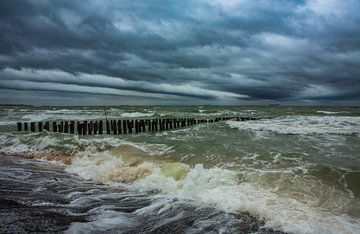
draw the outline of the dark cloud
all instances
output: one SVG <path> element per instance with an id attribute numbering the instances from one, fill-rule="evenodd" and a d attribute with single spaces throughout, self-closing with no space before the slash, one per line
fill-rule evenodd
<path id="1" fill-rule="evenodd" d="M 55 97 L 62 93 L 69 95 L 95 95 L 100 99 L 104 94 L 104 102 L 109 101 L 105 96 L 124 97 L 128 100 L 143 98 L 149 100 L 167 99 L 164 103 L 181 103 L 186 97 L 189 102 L 227 103 L 240 104 L 249 100 L 261 102 L 266 101 L 285 101 L 301 102 L 310 100 L 329 103 L 339 100 L 358 102 L 360 90 L 360 14 L 360 3 L 356 0 L 294 0 L 254 1 L 250 0 L 212 1 L 123 1 L 107 0 L 101 1 L 1 0 L 0 5 L 0 87 L 4 90 L 21 90 L 25 92 L 44 92 Z"/>

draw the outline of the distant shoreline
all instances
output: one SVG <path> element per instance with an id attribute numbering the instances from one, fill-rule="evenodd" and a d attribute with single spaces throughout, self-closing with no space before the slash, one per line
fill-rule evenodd
<path id="1" fill-rule="evenodd" d="M 33 105 L 21 104 L 0 104 L 0 107 L 35 107 Z"/>

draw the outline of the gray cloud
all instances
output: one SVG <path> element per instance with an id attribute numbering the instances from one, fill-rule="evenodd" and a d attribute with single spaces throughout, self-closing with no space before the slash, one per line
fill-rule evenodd
<path id="1" fill-rule="evenodd" d="M 181 103 L 182 98 L 186 98 L 192 102 L 225 103 L 241 104 L 250 101 L 300 102 L 311 100 L 315 102 L 330 103 L 339 100 L 355 103 L 360 100 L 360 14 L 360 3 L 356 0 L 253 1 L 249 0 L 237 1 L 117 1 L 113 0 L 99 1 L 1 0 L 0 5 L 0 87 L 4 90 L 20 90 L 24 92 L 45 92 L 51 96 L 59 96 L 62 92 L 68 95 L 97 95 L 107 101 L 106 94 L 118 97 L 126 96 L 127 100 L 143 98 L 166 99 L 166 103 Z"/>

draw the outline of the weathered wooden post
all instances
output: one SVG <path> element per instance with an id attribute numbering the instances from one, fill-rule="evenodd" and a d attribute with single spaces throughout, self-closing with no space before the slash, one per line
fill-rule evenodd
<path id="1" fill-rule="evenodd" d="M 109 120 L 106 120 L 106 130 L 107 134 L 110 134 L 110 124 Z"/>
<path id="2" fill-rule="evenodd" d="M 161 129 L 161 119 L 155 119 L 154 131 L 160 131 Z"/>
<path id="3" fill-rule="evenodd" d="M 57 128 L 57 122 L 54 122 L 52 123 L 53 127 L 52 125 L 53 132 L 57 132 L 58 131 Z"/>
<path id="4" fill-rule="evenodd" d="M 153 129 L 153 125 L 154 127 L 153 122 L 153 121 L 149 119 L 147 119 L 146 122 L 148 126 L 148 130 L 150 133 Z"/>
<path id="5" fill-rule="evenodd" d="M 50 128 L 49 123 L 50 122 L 45 122 L 44 129 L 47 131 L 49 131 Z"/>
<path id="6" fill-rule="evenodd" d="M 69 128 L 68 121 L 65 121 L 64 124 L 64 133 L 69 133 Z"/>
<path id="7" fill-rule="evenodd" d="M 139 125 L 138 120 L 135 120 L 135 133 L 138 133 L 139 131 Z"/>
<path id="8" fill-rule="evenodd" d="M 70 124 L 70 133 L 73 134 L 74 134 L 75 126 L 75 121 L 71 121 Z"/>
<path id="9" fill-rule="evenodd" d="M 127 132 L 127 121 L 125 120 L 122 121 L 123 127 L 123 134 L 126 134 Z"/>
<path id="10" fill-rule="evenodd" d="M 93 123 L 91 120 L 88 124 L 88 128 L 87 126 L 88 130 L 88 135 L 92 135 L 93 129 Z"/>
<path id="11" fill-rule="evenodd" d="M 115 135 L 117 135 L 117 129 L 116 120 L 113 120 L 113 124 L 114 130 L 113 128 L 114 134 Z"/>
<path id="12" fill-rule="evenodd" d="M 159 119 L 159 131 L 163 131 L 162 119 Z"/>
<path id="13" fill-rule="evenodd" d="M 31 132 L 35 132 L 35 122 L 31 122 L 30 125 Z"/>
<path id="14" fill-rule="evenodd" d="M 100 119 L 98 127 L 99 131 L 99 134 L 103 134 L 103 121 L 101 120 Z"/>
<path id="15" fill-rule="evenodd" d="M 118 134 L 122 134 L 122 127 L 121 120 L 118 120 L 117 123 L 118 130 Z"/>
<path id="16" fill-rule="evenodd" d="M 83 125 L 83 135 L 87 135 L 88 129 L 88 122 L 86 121 L 84 121 L 82 127 Z"/>
<path id="17" fill-rule="evenodd" d="M 22 124 L 23 123 L 19 122 L 17 124 L 17 131 L 22 131 Z"/>
<path id="18" fill-rule="evenodd" d="M 134 120 L 127 120 L 127 123 L 128 133 L 132 133 L 132 129 L 134 126 L 133 122 L 134 124 Z"/>
<path id="19" fill-rule="evenodd" d="M 145 120 L 142 119 L 141 121 L 140 119 L 141 131 L 144 132 L 146 131 L 145 126 L 146 128 L 145 124 Z"/>
<path id="20" fill-rule="evenodd" d="M 81 135 L 82 134 L 81 125 L 79 121 L 76 122 L 76 127 L 78 135 Z"/>
<path id="21" fill-rule="evenodd" d="M 78 135 L 82 135 L 83 133 L 83 127 L 81 126 L 83 126 L 81 122 L 78 121 L 77 124 Z"/>
<path id="22" fill-rule="evenodd" d="M 42 122 L 38 122 L 38 131 L 41 132 L 42 132 L 43 128 L 43 123 Z"/>
<path id="23" fill-rule="evenodd" d="M 83 135 L 87 135 L 87 121 L 85 121 L 81 124 L 82 134 Z"/>
<path id="24" fill-rule="evenodd" d="M 65 122 L 61 121 L 59 126 L 58 127 L 59 132 L 62 133 L 64 132 L 64 123 Z"/>
<path id="25" fill-rule="evenodd" d="M 95 121 L 93 124 L 93 129 L 94 135 L 98 134 L 98 121 Z"/>
<path id="26" fill-rule="evenodd" d="M 155 131 L 155 119 L 151 120 L 151 130 L 148 131 L 151 132 L 149 131 L 153 132 Z"/>
<path id="27" fill-rule="evenodd" d="M 138 120 L 138 127 L 139 131 L 137 132 L 143 132 L 142 129 L 143 131 L 142 126 L 142 121 L 140 120 Z"/>

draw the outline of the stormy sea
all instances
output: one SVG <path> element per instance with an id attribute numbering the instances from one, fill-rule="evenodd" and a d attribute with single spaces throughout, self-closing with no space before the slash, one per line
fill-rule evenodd
<path id="1" fill-rule="evenodd" d="M 299 233 L 360 233 L 360 107 L 303 107 L 270 105 L 272 106 L 122 106 L 106 107 L 106 117 L 116 119 L 142 119 L 182 117 L 209 118 L 220 116 L 241 116 L 272 117 L 253 121 L 240 121 L 230 120 L 191 126 L 167 131 L 120 135 L 94 135 L 86 136 L 49 132 L 16 132 L 16 122 L 30 122 L 64 120 L 94 120 L 105 119 L 104 107 L 47 107 L 3 106 L 0 111 L 0 233 L 40 232 L 63 233 Z"/>

